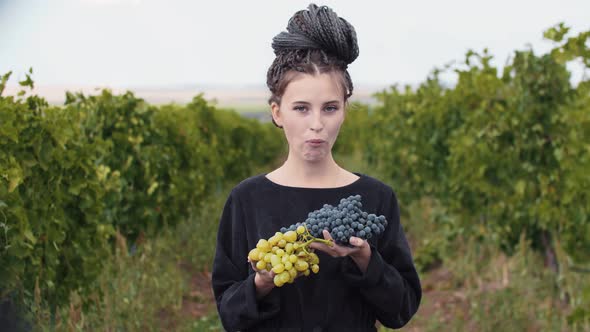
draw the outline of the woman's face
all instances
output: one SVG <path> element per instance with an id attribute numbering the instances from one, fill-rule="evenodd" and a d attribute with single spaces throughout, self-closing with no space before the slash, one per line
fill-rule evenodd
<path id="1" fill-rule="evenodd" d="M 276 103 L 272 103 L 272 114 L 277 124 L 283 127 L 289 146 L 290 154 L 294 153 L 304 160 L 309 161 L 320 161 L 331 154 L 331 150 L 337 138 L 341 126 L 345 118 L 343 94 L 334 76 L 328 72 L 317 75 L 301 74 L 289 83 L 282 97 L 280 109 Z M 310 142 L 310 140 L 323 140 L 319 143 Z"/>

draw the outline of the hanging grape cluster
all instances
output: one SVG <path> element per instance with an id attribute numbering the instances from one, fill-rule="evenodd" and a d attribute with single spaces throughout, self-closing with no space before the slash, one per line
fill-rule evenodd
<path id="1" fill-rule="evenodd" d="M 298 275 L 302 275 L 309 276 L 310 270 L 315 273 L 319 273 L 319 258 L 308 245 L 313 242 L 321 242 L 329 245 L 333 245 L 331 241 L 312 237 L 308 230 L 302 224 L 294 230 L 286 231 L 285 233 L 277 232 L 267 240 L 263 239 L 259 240 L 255 248 L 250 251 L 248 255 L 249 260 L 254 263 L 257 269 L 275 272 L 274 283 L 277 287 L 281 287 L 286 283 L 292 283 Z"/>

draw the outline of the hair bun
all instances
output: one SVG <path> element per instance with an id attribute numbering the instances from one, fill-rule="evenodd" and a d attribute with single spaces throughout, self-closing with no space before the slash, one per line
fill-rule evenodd
<path id="1" fill-rule="evenodd" d="M 297 12 L 290 18 L 287 28 L 287 32 L 282 32 L 275 36 L 272 41 L 272 47 L 276 56 L 283 51 L 297 49 L 321 49 L 336 56 L 347 64 L 351 63 L 359 56 L 359 51 L 355 29 L 351 24 L 339 16 L 327 6 L 318 6 L 311 3 L 306 10 L 301 10 Z"/>

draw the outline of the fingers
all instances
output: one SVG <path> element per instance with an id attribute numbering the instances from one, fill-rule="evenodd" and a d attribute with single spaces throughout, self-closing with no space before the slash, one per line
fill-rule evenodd
<path id="1" fill-rule="evenodd" d="M 257 273 L 263 275 L 268 275 L 273 278 L 274 278 L 275 274 L 272 270 L 270 271 L 264 270 L 260 270 L 257 268 L 255 263 L 248 258 L 248 262 L 250 262 L 250 266 L 251 264 L 253 270 Z"/>
<path id="2" fill-rule="evenodd" d="M 352 246 L 352 247 L 340 245 L 336 244 L 333 239 L 329 231 L 325 229 L 322 232 L 324 239 L 333 241 L 333 245 L 329 246 L 323 243 L 319 243 L 315 242 L 310 244 L 310 248 L 319 250 L 324 252 L 328 254 L 333 257 L 353 255 L 364 249 L 364 247 L 368 245 L 367 241 L 357 237 L 351 236 L 349 242 Z"/>
<path id="3" fill-rule="evenodd" d="M 309 247 L 313 249 L 317 249 L 332 255 L 332 247 L 327 245 L 323 243 L 314 242 L 309 245 Z M 333 240 L 333 239 L 330 234 L 325 228 L 322 232 L 324 239 L 329 240 Z"/>
<path id="4" fill-rule="evenodd" d="M 256 264 L 248 259 L 248 262 L 249 260 L 251 267 L 252 265 L 252 269 L 256 272 L 260 272 L 259 271 L 256 267 Z"/>
<path id="5" fill-rule="evenodd" d="M 333 250 L 333 247 L 331 247 L 325 244 L 321 243 L 314 242 L 309 245 L 310 248 L 319 250 L 325 252 L 329 254 L 332 254 Z"/>
<path id="6" fill-rule="evenodd" d="M 324 252 L 333 257 L 345 256 L 360 250 L 360 248 L 356 247 L 351 247 L 353 248 L 343 246 L 336 244 L 332 245 L 334 246 L 329 246 L 322 243 L 313 243 L 309 245 L 311 248 L 319 250 Z"/>
<path id="7" fill-rule="evenodd" d="M 349 241 L 350 244 L 356 247 L 360 248 L 364 246 L 366 242 L 366 241 L 360 238 L 352 236 Z"/>

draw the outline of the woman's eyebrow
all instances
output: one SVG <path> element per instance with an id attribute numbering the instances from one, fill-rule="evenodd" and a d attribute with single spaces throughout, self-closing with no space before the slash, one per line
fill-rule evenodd
<path id="1" fill-rule="evenodd" d="M 298 103 L 309 105 L 310 105 L 310 103 L 305 101 L 297 101 L 293 102 L 293 104 Z M 330 100 L 332 101 L 328 101 L 323 104 L 335 103 L 339 103 L 339 100 Z"/>

